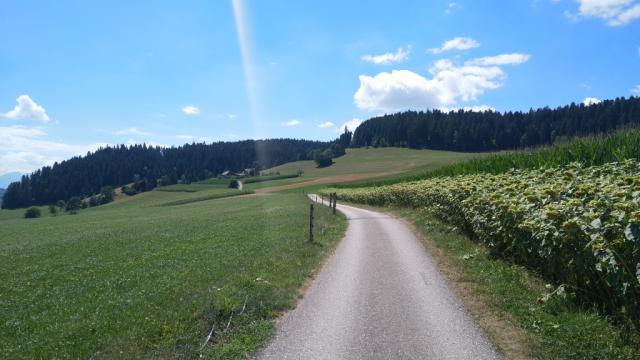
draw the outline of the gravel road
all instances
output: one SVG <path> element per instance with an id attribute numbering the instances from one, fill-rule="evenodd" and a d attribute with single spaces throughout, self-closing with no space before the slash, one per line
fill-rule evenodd
<path id="1" fill-rule="evenodd" d="M 452 291 L 421 243 L 404 223 L 387 215 L 346 205 L 338 205 L 338 209 L 348 217 L 348 230 L 344 238 L 311 285 L 297 308 L 287 313 L 278 323 L 275 337 L 266 347 L 254 355 L 254 359 L 499 359 L 498 355 Z"/>

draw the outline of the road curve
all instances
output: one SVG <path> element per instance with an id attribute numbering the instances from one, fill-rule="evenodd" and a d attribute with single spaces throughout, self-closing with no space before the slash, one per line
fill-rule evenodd
<path id="1" fill-rule="evenodd" d="M 278 322 L 275 336 L 265 348 L 253 355 L 255 359 L 500 359 L 498 355 L 452 291 L 421 243 L 404 223 L 387 215 L 346 205 L 338 205 L 338 209 L 347 216 L 349 225 L 345 236 L 334 253 L 313 282 L 296 309 L 289 312 Z"/>

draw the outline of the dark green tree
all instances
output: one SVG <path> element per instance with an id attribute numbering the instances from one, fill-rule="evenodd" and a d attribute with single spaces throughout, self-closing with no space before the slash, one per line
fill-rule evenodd
<path id="1" fill-rule="evenodd" d="M 82 201 L 80 197 L 76 196 L 70 198 L 68 202 L 66 204 L 66 211 L 70 213 L 71 214 L 76 214 L 82 207 Z"/>
<path id="2" fill-rule="evenodd" d="M 25 212 L 24 217 L 27 218 L 38 218 L 41 216 L 41 212 L 39 208 L 35 207 L 29 207 Z"/>
<path id="3" fill-rule="evenodd" d="M 101 204 L 105 204 L 113 201 L 115 196 L 115 192 L 112 186 L 103 186 L 100 191 L 101 199 Z"/>

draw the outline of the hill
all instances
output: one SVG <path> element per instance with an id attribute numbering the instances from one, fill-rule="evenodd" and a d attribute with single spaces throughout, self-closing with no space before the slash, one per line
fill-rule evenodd
<path id="1" fill-rule="evenodd" d="M 267 168 L 288 162 L 308 158 L 313 150 L 322 149 L 328 146 L 327 142 L 287 139 L 272 139 L 267 140 L 189 144 L 177 147 L 165 148 L 142 145 L 107 147 L 81 157 L 76 157 L 38 170 L 18 182 L 10 184 L 5 194 L 2 206 L 9 209 L 51 203 L 60 200 L 66 200 L 73 196 L 87 196 L 97 193 L 104 186 L 120 186 L 134 182 L 137 191 L 148 191 L 159 185 L 173 184 L 180 181 L 187 183 L 205 179 L 227 170 L 237 171 L 251 167 Z"/>
<path id="2" fill-rule="evenodd" d="M 357 180 L 394 178 L 400 176 L 406 176 L 415 172 L 420 173 L 463 161 L 484 156 L 484 154 L 479 154 L 430 150 L 422 150 L 388 147 L 390 148 L 348 148 L 344 156 L 333 159 L 334 163 L 327 167 L 319 168 L 314 161 L 309 160 L 292 162 L 277 166 L 267 170 L 264 172 L 285 174 L 302 172 L 302 176 L 277 183 L 282 187 L 299 187 L 303 186 L 356 181 Z"/>
<path id="3" fill-rule="evenodd" d="M 490 111 L 482 112 L 461 111 L 447 113 L 436 110 L 424 112 L 410 111 L 377 117 L 366 121 L 357 128 L 353 134 L 352 147 L 376 146 L 391 146 L 459 151 L 491 151 L 522 148 L 551 144 L 562 138 L 591 135 L 615 130 L 624 127 L 640 125 L 640 96 L 603 101 L 589 106 L 572 104 L 554 109 L 542 108 L 525 112 L 506 112 L 502 113 Z"/>

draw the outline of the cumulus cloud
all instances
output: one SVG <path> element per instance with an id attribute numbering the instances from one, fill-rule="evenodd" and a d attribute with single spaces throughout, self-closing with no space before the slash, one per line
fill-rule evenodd
<path id="1" fill-rule="evenodd" d="M 448 15 L 454 12 L 459 6 L 458 5 L 456 2 L 451 2 L 449 3 L 448 3 L 446 8 L 444 13 Z"/>
<path id="2" fill-rule="evenodd" d="M 77 155 L 83 155 L 90 151 L 94 151 L 105 144 L 96 143 L 75 145 L 46 140 L 46 132 L 39 128 L 18 126 L 9 126 L 7 127 L 0 127 L 0 173 L 12 172 L 13 171 L 24 173 L 28 173 L 36 169 L 46 165 L 51 165 L 55 162 L 64 160 Z"/>
<path id="3" fill-rule="evenodd" d="M 364 55 L 361 59 L 365 61 L 374 63 L 375 64 L 384 65 L 398 62 L 402 62 L 408 59 L 409 53 L 410 55 L 411 46 L 407 46 L 406 50 L 402 48 L 398 48 L 394 54 L 390 52 L 378 55 Z"/>
<path id="4" fill-rule="evenodd" d="M 178 135 L 174 136 L 178 139 L 183 140 L 192 140 L 196 137 L 192 135 L 188 135 L 182 134 L 180 135 Z"/>
<path id="5" fill-rule="evenodd" d="M 497 65 L 516 65 L 521 64 L 526 62 L 530 59 L 530 55 L 526 54 L 516 53 L 512 53 L 510 54 L 501 54 L 496 56 L 492 56 L 477 58 L 466 62 L 465 64 L 468 65 L 488 66 Z"/>
<path id="6" fill-rule="evenodd" d="M 45 122 L 51 121 L 49 117 L 46 113 L 45 109 L 30 98 L 30 96 L 25 94 L 26 95 L 20 95 L 16 100 L 17 104 L 13 109 L 3 114 L 3 116 L 10 119 L 33 120 L 37 120 Z"/>
<path id="7" fill-rule="evenodd" d="M 130 127 L 130 128 L 119 130 L 114 133 L 117 135 L 130 135 L 147 136 L 152 134 L 150 133 L 139 130 L 137 127 Z"/>
<path id="8" fill-rule="evenodd" d="M 630 23 L 640 18 L 640 3 L 635 0 L 576 0 L 578 7 L 577 13 L 571 12 L 565 12 L 566 16 L 572 20 L 576 20 L 582 17 L 587 18 L 598 18 L 606 22 L 610 26 L 622 26 Z"/>
<path id="9" fill-rule="evenodd" d="M 506 77 L 504 72 L 500 66 L 489 64 L 514 64 L 519 62 L 501 60 L 509 56 L 498 55 L 494 57 L 476 59 L 467 62 L 462 65 L 456 65 L 451 60 L 443 59 L 434 62 L 429 70 L 431 79 L 408 70 L 396 70 L 389 72 L 382 72 L 374 76 L 360 75 L 360 86 L 354 95 L 354 102 L 359 108 L 370 111 L 394 111 L 410 109 L 434 109 L 451 108 L 461 101 L 474 101 L 488 90 L 499 88 Z M 486 60 L 490 58 L 499 60 Z"/>
<path id="10" fill-rule="evenodd" d="M 290 127 L 295 126 L 297 126 L 301 124 L 301 122 L 300 121 L 296 119 L 293 119 L 287 122 L 281 123 L 282 126 Z"/>
<path id="11" fill-rule="evenodd" d="M 469 37 L 456 37 L 456 38 L 446 41 L 438 48 L 432 48 L 427 50 L 434 54 L 438 54 L 444 52 L 452 50 L 457 50 L 461 51 L 479 47 L 480 43 L 473 39 Z"/>
<path id="12" fill-rule="evenodd" d="M 637 85 L 631 89 L 631 93 L 635 96 L 640 96 L 640 84 Z"/>
<path id="13" fill-rule="evenodd" d="M 344 123 L 339 127 L 338 132 L 342 133 L 347 129 L 353 132 L 359 125 L 363 123 L 363 120 L 358 118 L 354 118 Z"/>
<path id="14" fill-rule="evenodd" d="M 324 122 L 320 124 L 318 124 L 318 127 L 321 128 L 330 128 L 334 126 L 334 123 L 330 122 L 331 121 L 327 121 L 325 122 Z"/>
<path id="15" fill-rule="evenodd" d="M 594 97 L 588 97 L 584 99 L 582 103 L 583 105 L 588 106 L 600 103 L 602 101 Z"/>
<path id="16" fill-rule="evenodd" d="M 200 110 L 198 107 L 191 105 L 187 105 L 181 109 L 184 114 L 189 115 L 198 115 L 200 114 Z"/>

